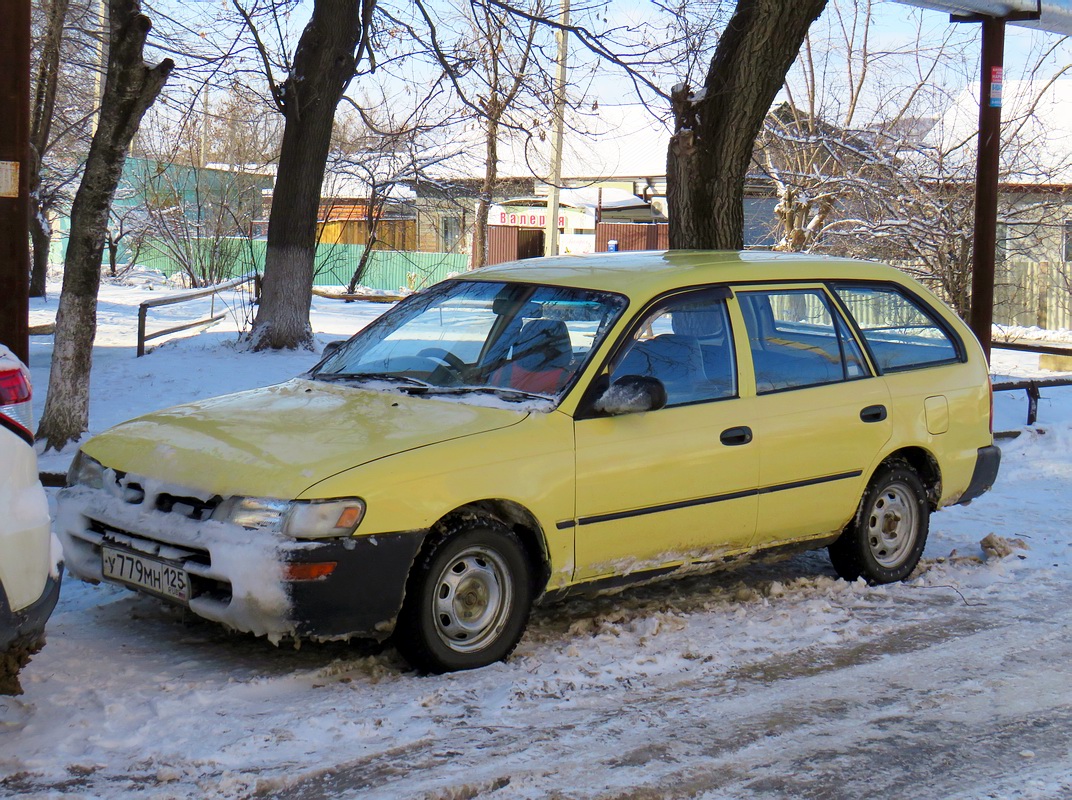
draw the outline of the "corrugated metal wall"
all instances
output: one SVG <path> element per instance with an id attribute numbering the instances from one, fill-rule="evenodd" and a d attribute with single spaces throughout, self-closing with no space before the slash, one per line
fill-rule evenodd
<path id="1" fill-rule="evenodd" d="M 518 228 L 510 226 L 488 225 L 488 253 L 487 264 L 491 265 L 516 260 L 518 256 Z"/>
<path id="2" fill-rule="evenodd" d="M 669 248 L 668 223 L 643 224 L 623 223 L 601 223 L 596 226 L 596 252 L 606 252 L 609 248 L 608 242 L 615 239 L 618 251 L 664 250 Z"/>
<path id="3" fill-rule="evenodd" d="M 393 291 L 401 288 L 420 289 L 468 269 L 469 255 L 440 253 L 402 252 L 375 250 L 370 257 L 370 263 L 361 284 L 369 288 Z M 359 262 L 364 249 L 361 245 L 337 244 L 320 244 L 317 249 L 314 270 L 314 286 L 347 286 Z M 234 277 L 253 272 L 263 272 L 266 242 L 262 240 L 242 240 L 238 255 L 227 277 Z M 169 276 L 182 270 L 181 264 L 170 256 L 162 244 L 150 241 L 143 246 L 137 257 L 138 264 Z"/>

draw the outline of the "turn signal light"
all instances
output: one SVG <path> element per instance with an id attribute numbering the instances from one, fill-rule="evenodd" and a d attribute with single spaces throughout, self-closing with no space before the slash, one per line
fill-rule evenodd
<path id="1" fill-rule="evenodd" d="M 314 581 L 326 578 L 332 574 L 337 566 L 337 562 L 292 562 L 284 565 L 283 574 L 284 580 L 297 582 L 304 581 Z"/>
<path id="2" fill-rule="evenodd" d="M 363 508 L 352 506 L 348 506 L 342 511 L 334 527 L 341 529 L 354 529 L 363 516 Z"/>

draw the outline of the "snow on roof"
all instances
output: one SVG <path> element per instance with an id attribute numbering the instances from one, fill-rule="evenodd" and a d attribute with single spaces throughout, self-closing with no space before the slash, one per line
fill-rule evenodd
<path id="1" fill-rule="evenodd" d="M 575 189 L 563 189 L 560 193 L 560 205 L 590 211 L 600 207 L 605 210 L 620 209 L 647 208 L 649 203 L 624 189 L 609 187 L 600 189 L 593 186 Z M 544 206 L 548 201 L 547 196 L 516 198 L 502 202 L 498 205 L 511 206 Z"/>
<path id="2" fill-rule="evenodd" d="M 1003 86 L 1001 172 L 1001 182 L 1040 185 L 1072 185 L 1072 80 L 1045 81 L 1005 80 Z M 959 158 L 974 165 L 979 116 L 979 85 L 976 81 L 964 88 L 928 135 L 928 142 L 949 151 L 960 146 Z"/>
<path id="3" fill-rule="evenodd" d="M 569 112 L 564 138 L 562 175 L 564 180 L 603 180 L 617 178 L 662 178 L 666 173 L 666 156 L 672 129 L 669 121 L 657 118 L 648 107 L 639 104 L 613 105 L 600 104 L 595 110 Z M 485 171 L 483 125 L 470 123 L 439 130 L 436 140 L 422 143 L 421 157 L 429 166 L 423 172 L 430 180 L 482 179 Z M 502 129 L 499 145 L 498 179 L 547 179 L 550 175 L 551 141 L 544 135 Z M 329 166 L 323 186 L 323 196 L 344 197 L 366 197 L 370 188 L 362 181 Z M 573 202 L 594 208 L 596 204 L 594 189 L 590 196 L 578 196 Z M 605 189 L 603 207 L 633 207 L 628 205 L 612 206 Z M 633 198 L 634 205 L 643 204 Z"/>
<path id="4" fill-rule="evenodd" d="M 372 187 L 362 178 L 342 170 L 333 170 L 329 167 L 325 173 L 322 186 L 321 193 L 323 199 L 362 199 L 369 198 L 372 194 Z M 389 192 L 390 199 L 412 199 L 416 196 L 416 192 L 401 180 L 395 181 L 388 181 L 384 178 L 384 183 L 376 188 L 379 193 Z"/>
<path id="5" fill-rule="evenodd" d="M 669 121 L 657 118 L 648 107 L 639 104 L 619 105 L 601 105 L 597 110 L 583 113 L 574 112 L 568 120 L 564 137 L 562 174 L 564 179 L 603 179 L 617 177 L 652 177 L 665 175 L 667 150 L 672 130 Z M 500 143 L 500 159 L 499 174 L 501 178 L 546 178 L 550 173 L 551 140 L 534 137 L 523 138 L 515 136 Z"/>

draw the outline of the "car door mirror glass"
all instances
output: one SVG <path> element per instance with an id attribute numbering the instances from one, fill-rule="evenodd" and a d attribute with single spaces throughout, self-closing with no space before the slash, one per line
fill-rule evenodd
<path id="1" fill-rule="evenodd" d="M 599 413 L 612 416 L 656 410 L 663 408 L 667 401 L 667 392 L 662 382 L 656 378 L 638 375 L 625 375 L 615 380 L 595 402 L 594 409 Z"/>

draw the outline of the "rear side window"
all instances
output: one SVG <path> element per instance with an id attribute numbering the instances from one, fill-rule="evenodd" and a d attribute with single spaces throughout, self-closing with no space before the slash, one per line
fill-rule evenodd
<path id="1" fill-rule="evenodd" d="M 867 372 L 859 346 L 850 334 L 844 321 L 832 311 L 828 298 L 823 291 L 809 289 L 739 292 L 738 297 L 748 331 L 758 394 L 832 383 L 867 376 Z"/>
<path id="2" fill-rule="evenodd" d="M 960 360 L 960 350 L 954 338 L 925 307 L 896 287 L 851 286 L 839 285 L 834 289 L 858 325 L 881 371 L 889 372 L 952 362 Z"/>

